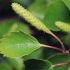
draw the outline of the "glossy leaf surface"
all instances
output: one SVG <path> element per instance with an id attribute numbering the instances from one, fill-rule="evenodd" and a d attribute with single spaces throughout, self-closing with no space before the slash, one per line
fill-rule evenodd
<path id="1" fill-rule="evenodd" d="M 25 70 L 53 70 L 53 68 L 52 64 L 48 61 L 35 59 L 32 59 L 25 61 Z"/>
<path id="2" fill-rule="evenodd" d="M 19 57 L 24 56 L 29 54 L 35 50 L 41 47 L 41 46 L 37 40 L 33 37 L 20 31 L 18 32 L 13 32 L 8 35 L 5 36 L 1 41 L 0 46 L 0 50 L 2 54 L 3 52 L 4 56 L 13 57 Z"/>

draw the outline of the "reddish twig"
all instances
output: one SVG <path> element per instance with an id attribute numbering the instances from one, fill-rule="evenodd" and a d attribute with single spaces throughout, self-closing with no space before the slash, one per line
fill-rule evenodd
<path id="1" fill-rule="evenodd" d="M 57 36 L 52 33 L 51 34 L 52 36 L 58 40 L 61 45 L 64 52 L 65 52 L 65 48 L 63 43 Z"/>
<path id="2" fill-rule="evenodd" d="M 57 50 L 58 50 L 64 53 L 64 51 L 62 49 L 52 46 L 41 44 L 41 46 L 54 49 Z"/>
<path id="3" fill-rule="evenodd" d="M 70 62 L 63 62 L 65 63 L 54 64 L 53 67 L 60 66 L 62 66 L 70 64 Z"/>

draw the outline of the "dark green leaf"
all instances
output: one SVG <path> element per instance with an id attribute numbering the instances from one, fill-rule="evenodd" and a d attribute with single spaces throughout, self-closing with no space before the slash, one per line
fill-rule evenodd
<path id="1" fill-rule="evenodd" d="M 25 70 L 53 70 L 53 68 L 52 64 L 48 61 L 35 59 L 32 59 L 28 60 L 24 62 L 25 64 Z"/>
<path id="2" fill-rule="evenodd" d="M 64 44 L 70 48 L 70 34 L 67 34 L 63 36 L 62 35 L 61 39 L 64 43 Z"/>
<path id="3" fill-rule="evenodd" d="M 4 55 L 4 56 L 13 57 L 19 57 L 24 56 L 29 54 L 35 50 L 41 47 L 41 44 L 33 37 L 20 31 L 18 32 L 13 32 L 7 35 L 3 38 L 2 39 L 0 45 L 0 49 L 1 53 L 5 54 Z"/>
<path id="4" fill-rule="evenodd" d="M 0 70 L 12 70 L 11 67 L 5 64 L 0 63 Z"/>
<path id="5" fill-rule="evenodd" d="M 53 56 L 48 59 L 52 64 L 56 64 L 66 62 L 70 62 L 70 58 L 66 55 L 60 53 L 58 54 L 57 54 Z M 65 66 L 60 66 L 54 67 L 54 70 L 67 70 L 70 65 L 63 65 Z"/>

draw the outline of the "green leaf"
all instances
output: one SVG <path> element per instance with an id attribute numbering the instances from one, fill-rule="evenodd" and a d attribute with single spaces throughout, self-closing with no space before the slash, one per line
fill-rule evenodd
<path id="1" fill-rule="evenodd" d="M 56 54 L 48 59 L 52 64 L 56 64 L 66 62 L 70 62 L 70 58 L 66 55 L 59 53 L 57 54 Z M 66 65 L 62 66 L 58 66 L 53 68 L 55 70 L 67 70 L 70 65 Z"/>
<path id="2" fill-rule="evenodd" d="M 10 29 L 9 32 L 14 32 L 20 30 L 29 34 L 30 34 L 30 30 L 28 26 L 27 25 L 20 22 L 15 21 L 17 22 L 13 23 L 13 24 Z"/>
<path id="3" fill-rule="evenodd" d="M 2 21 L 0 25 L 0 38 L 4 37 L 2 36 L 8 33 L 10 29 L 13 24 L 13 22 L 16 22 L 14 20 L 10 21 L 12 20 L 4 20 L 6 21 Z"/>
<path id="4" fill-rule="evenodd" d="M 9 64 L 10 65 L 17 70 L 22 70 L 23 66 L 24 67 L 23 63 L 23 59 L 21 58 L 6 58 Z"/>
<path id="5" fill-rule="evenodd" d="M 18 32 L 13 32 L 8 35 L 7 35 L 3 38 L 2 39 L 0 45 L 0 50 L 3 55 L 4 53 L 4 56 L 13 57 L 19 57 L 24 56 L 29 54 L 35 50 L 41 47 L 41 44 L 33 37 L 20 31 Z"/>
<path id="6" fill-rule="evenodd" d="M 46 2 L 46 0 L 38 0 L 36 1 L 28 7 L 28 10 L 34 15 L 41 20 L 43 20 L 45 15 Z"/>
<path id="7" fill-rule="evenodd" d="M 25 70 L 53 70 L 53 66 L 52 65 L 49 61 L 43 60 L 33 59 L 29 59 L 31 60 L 28 60 L 24 62 L 25 64 Z"/>
<path id="8" fill-rule="evenodd" d="M 2 36 L 5 35 L 10 32 L 18 31 L 19 30 L 23 31 L 27 33 L 30 33 L 30 30 L 28 26 L 24 24 L 23 25 L 21 21 L 20 23 L 18 20 L 10 19 L 11 20 L 6 20 L 2 21 L 2 23 L 0 25 L 0 38 L 4 37 Z"/>
<path id="9" fill-rule="evenodd" d="M 39 18 L 42 22 L 43 20 L 44 19 L 46 10 L 45 11 L 46 7 L 46 3 L 47 4 L 53 1 L 54 0 L 35 0 L 28 8 L 29 11 L 38 18 Z"/>
<path id="10" fill-rule="evenodd" d="M 0 70 L 12 70 L 12 68 L 8 65 L 1 63 L 0 64 Z"/>
<path id="11" fill-rule="evenodd" d="M 69 9 L 70 11 L 70 0 L 62 0 Z"/>
<path id="12" fill-rule="evenodd" d="M 46 12 L 44 20 L 45 25 L 50 29 L 54 31 L 59 31 L 60 30 L 57 26 L 56 28 L 55 22 L 58 21 L 66 22 L 66 23 L 70 22 L 70 12 L 68 8 L 66 6 L 62 1 L 63 0 L 54 0 L 56 1 L 52 2 L 49 4 L 47 6 Z"/>
<path id="13" fill-rule="evenodd" d="M 70 34 L 67 34 L 61 37 L 62 42 L 63 41 L 66 46 L 70 48 Z"/>
<path id="14" fill-rule="evenodd" d="M 43 48 L 41 48 L 28 55 L 23 57 L 24 60 L 33 59 L 42 59 L 43 58 L 43 54 L 42 51 L 43 53 Z"/>

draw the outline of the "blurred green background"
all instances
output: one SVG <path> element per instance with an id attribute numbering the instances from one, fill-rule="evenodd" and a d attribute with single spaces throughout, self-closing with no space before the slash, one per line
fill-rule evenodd
<path id="1" fill-rule="evenodd" d="M 63 0 L 0 0 L 0 39 L 4 37 L 3 36 L 9 33 L 9 32 L 13 32 L 16 31 L 21 30 L 35 37 L 40 43 L 49 45 L 54 46 L 61 48 L 61 46 L 57 40 L 55 39 L 50 35 L 38 30 L 34 27 L 29 24 L 29 22 L 28 22 L 24 19 L 23 19 L 12 10 L 11 3 L 15 2 L 20 4 L 27 9 L 34 15 L 44 23 L 49 29 L 63 41 L 66 49 L 67 50 L 69 49 L 70 43 L 69 45 L 70 39 L 70 34 L 67 34 L 61 31 L 60 30 L 60 29 L 55 26 L 55 22 L 58 21 L 62 21 L 68 23 L 70 23 L 70 11 L 66 5 L 61 1 Z M 54 63 L 58 63 L 57 61 L 59 60 L 60 63 L 61 61 L 60 59 L 62 59 L 62 61 L 70 61 L 69 60 L 66 56 L 61 54 L 59 55 L 54 55 L 61 52 L 51 49 L 45 48 L 41 48 L 39 49 L 28 55 L 20 58 L 11 58 L 3 56 L 3 54 L 0 54 L 0 70 L 26 70 L 24 69 L 25 67 L 24 61 L 27 61 L 29 59 L 47 59 L 53 63 L 54 65 Z M 62 57 L 62 56 L 66 58 L 64 60 Z M 57 56 L 58 56 L 60 57 L 58 58 L 56 58 L 56 56 Z M 55 68 L 55 70 L 59 70 L 57 69 L 59 68 Z M 58 69 L 61 70 L 65 70 L 61 68 L 62 69 Z M 55 61 L 54 59 L 53 61 L 54 58 L 55 57 Z M 54 57 L 49 57 L 52 56 Z"/>

